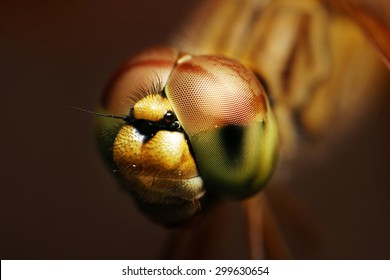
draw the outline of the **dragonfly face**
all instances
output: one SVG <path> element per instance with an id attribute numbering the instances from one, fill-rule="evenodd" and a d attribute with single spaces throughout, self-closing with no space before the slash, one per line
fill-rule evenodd
<path id="1" fill-rule="evenodd" d="M 255 75 L 238 62 L 223 56 L 185 54 L 170 48 L 151 48 L 137 55 L 124 64 L 109 85 L 102 99 L 100 112 L 122 116 L 122 119 L 97 117 L 98 139 L 103 154 L 110 166 L 116 173 L 121 183 L 135 198 L 140 207 L 154 220 L 163 224 L 176 224 L 196 214 L 210 197 L 226 197 L 239 199 L 251 196 L 262 188 L 272 173 L 275 164 L 277 141 L 277 133 L 273 115 L 263 88 Z"/>
<path id="2" fill-rule="evenodd" d="M 198 56 L 169 48 L 157 48 L 146 50 L 126 62 L 111 81 L 101 101 L 100 112 L 106 115 L 114 115 L 121 118 L 97 118 L 98 138 L 103 155 L 119 179 L 122 186 L 131 193 L 141 208 L 158 223 L 171 224 L 180 222 L 197 213 L 211 200 L 217 197 L 227 197 L 237 199 L 249 197 L 260 190 L 273 172 L 278 138 L 280 153 L 277 178 L 288 184 L 291 164 L 301 153 L 303 147 L 314 147 L 316 139 L 324 138 L 352 122 L 358 111 L 366 105 L 365 98 L 383 78 L 384 69 L 357 25 L 327 1 L 315 0 L 290 1 L 234 0 L 227 1 L 213 0 L 205 3 L 186 30 L 185 40 L 175 42 L 179 50 L 193 50 Z M 265 93 L 256 76 L 264 80 L 273 101 L 273 115 Z M 380 44 L 382 36 L 374 37 L 374 41 Z M 274 115 L 278 126 L 276 130 Z"/>

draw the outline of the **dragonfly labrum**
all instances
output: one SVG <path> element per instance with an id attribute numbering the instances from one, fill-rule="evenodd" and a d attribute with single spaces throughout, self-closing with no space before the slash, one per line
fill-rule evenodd
<path id="1" fill-rule="evenodd" d="M 295 1 L 281 0 L 210 0 L 203 3 L 186 25 L 166 46 L 150 47 L 134 55 L 122 65 L 109 82 L 100 102 L 98 112 L 103 115 L 96 117 L 97 138 L 103 156 L 123 188 L 130 193 L 141 210 L 152 220 L 163 225 L 179 225 L 200 215 L 213 205 L 226 199 L 243 200 L 253 196 L 261 197 L 263 188 L 277 181 L 288 181 L 287 171 L 304 148 L 320 141 L 324 137 L 353 123 L 359 110 L 363 110 L 367 97 L 380 84 L 387 70 L 358 24 L 337 5 L 326 1 L 308 0 Z"/>

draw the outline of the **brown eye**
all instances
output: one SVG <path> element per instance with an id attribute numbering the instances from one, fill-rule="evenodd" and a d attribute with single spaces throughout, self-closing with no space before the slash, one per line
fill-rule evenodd
<path id="1" fill-rule="evenodd" d="M 176 118 L 175 113 L 169 110 L 165 113 L 164 118 L 164 122 L 168 124 L 170 124 L 174 122 Z"/>
<path id="2" fill-rule="evenodd" d="M 219 196 L 241 199 L 251 196 L 262 188 L 270 177 L 274 169 L 277 149 L 277 128 L 264 89 L 255 75 L 248 69 L 237 61 L 222 56 L 210 55 L 192 55 L 179 60 L 170 74 L 164 89 L 166 95 L 179 122 L 187 136 L 206 189 Z"/>

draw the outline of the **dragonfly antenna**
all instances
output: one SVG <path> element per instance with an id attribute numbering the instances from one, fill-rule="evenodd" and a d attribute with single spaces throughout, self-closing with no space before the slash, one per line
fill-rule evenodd
<path id="1" fill-rule="evenodd" d="M 99 116 L 105 117 L 114 118 L 125 120 L 126 116 L 120 116 L 107 114 L 99 113 L 91 111 L 77 107 L 73 106 L 70 106 L 70 108 L 77 110 L 94 115 Z"/>

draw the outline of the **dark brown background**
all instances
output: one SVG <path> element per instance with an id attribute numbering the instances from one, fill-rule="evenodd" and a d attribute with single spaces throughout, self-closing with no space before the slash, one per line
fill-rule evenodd
<path id="1" fill-rule="evenodd" d="M 91 116 L 69 109 L 69 104 L 93 110 L 109 76 L 126 57 L 146 46 L 164 43 L 191 11 L 196 1 L 167 0 L 129 1 L 74 0 L 68 1 L 5 1 L 0 2 L 0 72 L 1 112 L 0 239 L 0 258 L 5 259 L 132 259 L 157 258 L 168 231 L 150 223 L 138 211 L 128 197 L 118 190 L 96 151 Z M 378 105 L 378 113 L 366 117 L 356 125 L 356 129 L 334 144 L 335 148 L 326 160 L 313 161 L 303 158 L 297 164 L 293 191 L 307 202 L 312 213 L 326 230 L 326 241 L 321 248 L 310 253 L 297 253 L 300 258 L 373 259 L 390 257 L 390 200 L 389 158 L 390 154 L 389 93 Z M 248 258 L 247 253 L 242 248 L 241 230 L 233 230 L 238 223 L 233 223 L 217 246 L 219 250 L 204 256 L 212 258 Z"/>

